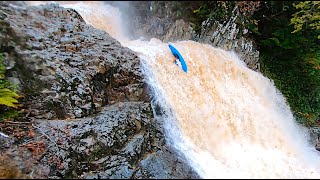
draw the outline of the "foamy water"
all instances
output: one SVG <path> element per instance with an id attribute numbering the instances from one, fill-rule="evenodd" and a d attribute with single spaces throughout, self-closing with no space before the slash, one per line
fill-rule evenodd
<path id="1" fill-rule="evenodd" d="M 181 41 L 172 43 L 182 54 L 188 66 L 188 73 L 183 72 L 181 68 L 172 63 L 174 57 L 171 53 L 168 44 L 156 39 L 145 41 L 136 40 L 132 41 L 127 40 L 121 29 L 121 10 L 111 6 L 105 5 L 101 2 L 81 2 L 63 3 L 59 2 L 62 6 L 75 9 L 82 15 L 86 22 L 97 28 L 107 31 L 109 34 L 134 51 L 139 55 L 146 80 L 153 90 L 153 104 L 159 104 L 163 109 L 165 115 L 155 118 L 164 120 L 168 141 L 182 154 L 187 158 L 189 162 L 202 178 L 320 178 L 320 156 L 308 142 L 308 132 L 297 124 L 281 93 L 277 91 L 272 81 L 257 72 L 250 70 L 236 54 L 221 49 L 191 41 Z"/>

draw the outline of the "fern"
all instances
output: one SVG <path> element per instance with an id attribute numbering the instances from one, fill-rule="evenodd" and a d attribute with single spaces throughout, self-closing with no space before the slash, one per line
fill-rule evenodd
<path id="1" fill-rule="evenodd" d="M 21 106 L 18 101 L 19 98 L 22 98 L 15 92 L 14 86 L 13 84 L 6 80 L 5 79 L 5 70 L 6 70 L 5 66 L 3 62 L 3 54 L 0 53 L 0 105 L 4 105 L 5 107 L 9 107 L 17 109 L 17 108 Z M 2 110 L 4 110 L 3 108 Z"/>
<path id="2" fill-rule="evenodd" d="M 4 105 L 10 107 L 17 108 L 21 105 L 18 104 L 18 100 L 16 99 L 20 98 L 20 96 L 14 92 L 9 89 L 5 88 L 4 89 L 0 89 L 0 105 Z"/>

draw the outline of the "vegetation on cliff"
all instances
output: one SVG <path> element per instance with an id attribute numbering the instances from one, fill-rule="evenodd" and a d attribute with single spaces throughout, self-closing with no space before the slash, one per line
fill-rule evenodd
<path id="1" fill-rule="evenodd" d="M 251 18 L 257 20 L 258 33 L 253 34 L 260 49 L 259 50 L 261 54 L 262 72 L 270 78 L 274 80 L 275 84 L 285 96 L 299 122 L 309 126 L 315 125 L 316 121 L 320 116 L 320 50 L 319 46 L 320 22 L 320 5 L 319 1 L 291 2 L 284 1 L 280 2 L 270 1 L 262 2 L 260 9 Z"/>
<path id="2" fill-rule="evenodd" d="M 16 93 L 16 89 L 14 85 L 5 79 L 5 76 L 6 68 L 4 64 L 4 58 L 3 54 L 0 54 L 0 121 L 6 118 L 16 117 L 18 114 L 18 112 L 14 109 L 17 109 L 19 106 L 18 98 L 21 97 Z"/>

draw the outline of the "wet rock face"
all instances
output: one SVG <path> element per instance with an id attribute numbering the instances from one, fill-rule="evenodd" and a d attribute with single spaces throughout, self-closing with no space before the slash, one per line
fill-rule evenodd
<path id="1" fill-rule="evenodd" d="M 27 97 L 28 102 L 24 103 L 33 111 L 28 115 L 48 119 L 82 117 L 99 112 L 102 106 L 121 101 L 137 101 L 142 100 L 143 89 L 142 76 L 139 67 L 139 60 L 136 54 L 129 49 L 121 46 L 119 42 L 114 39 L 105 32 L 94 28 L 86 24 L 79 14 L 75 10 L 62 8 L 55 4 L 31 7 L 20 6 L 19 8 L 14 8 L 7 4 L 2 4 L 0 11 L 0 22 L 4 30 L 0 34 L 0 43 L 1 51 L 5 52 L 7 65 L 12 64 L 13 66 L 9 72 L 9 76 L 14 80 L 21 84 L 21 89 Z"/>
<path id="2" fill-rule="evenodd" d="M 219 47 L 225 50 L 229 51 L 233 51 L 238 54 L 240 59 L 244 61 L 250 69 L 252 69 L 256 71 L 260 71 L 259 56 L 259 52 L 254 45 L 254 42 L 246 37 L 247 29 L 242 29 L 237 25 L 236 21 L 239 17 L 238 18 L 239 14 L 236 13 L 237 7 L 235 7 L 233 11 L 233 16 L 227 21 L 222 23 L 222 24 L 217 21 L 209 22 L 203 22 L 202 29 L 202 33 L 197 38 L 199 42 L 210 44 L 216 47 Z"/>
<path id="3" fill-rule="evenodd" d="M 134 39 L 142 37 L 146 39 L 156 38 L 161 40 L 165 42 L 173 42 L 179 40 L 188 40 L 192 38 L 194 32 L 189 22 L 187 22 L 182 19 L 176 18 L 176 12 L 171 9 L 177 8 L 177 4 L 180 2 L 151 1 L 145 3 L 140 2 L 136 1 L 137 2 L 129 2 L 131 8 L 130 17 L 127 17 L 132 20 L 130 24 L 132 38 Z M 117 4 L 111 4 L 117 7 Z"/>
<path id="4" fill-rule="evenodd" d="M 309 128 L 310 135 L 310 139 L 309 142 L 313 145 L 314 145 L 316 150 L 319 151 L 320 151 L 320 128 L 318 127 L 313 127 Z"/>
<path id="5" fill-rule="evenodd" d="M 20 165 L 22 172 L 34 178 L 78 178 L 89 179 L 93 178 L 112 179 L 126 179 L 133 178 L 137 179 L 146 178 L 164 178 L 168 179 L 183 178 L 199 178 L 196 174 L 180 157 L 175 154 L 173 150 L 167 147 L 160 126 L 155 122 L 149 103 L 137 102 L 126 102 L 124 103 L 117 103 L 108 107 L 104 107 L 101 113 L 93 117 L 66 121 L 67 120 L 44 120 L 38 121 L 34 126 L 36 129 L 36 135 L 25 144 L 30 144 L 41 141 L 45 146 L 45 150 L 35 156 L 36 160 L 33 159 L 31 154 L 21 148 L 22 143 L 14 145 L 20 151 L 11 151 L 7 152 L 8 156 L 15 156 L 15 162 Z"/>

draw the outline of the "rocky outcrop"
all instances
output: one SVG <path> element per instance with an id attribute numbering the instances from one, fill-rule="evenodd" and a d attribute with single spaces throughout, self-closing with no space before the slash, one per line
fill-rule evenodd
<path id="1" fill-rule="evenodd" d="M 180 40 L 178 41 L 186 40 L 190 40 L 194 36 L 194 32 L 189 22 L 186 22 L 182 19 L 178 19 L 180 20 L 177 20 L 173 23 L 170 26 L 167 32 L 164 36 L 162 40 L 165 42 L 175 41 Z"/>
<path id="2" fill-rule="evenodd" d="M 66 9 L 54 4 L 41 6 L 27 7 L 22 3 L 6 2 L 0 2 L 0 52 L 5 54 L 7 73 L 11 80 L 19 83 L 20 92 L 25 96 L 24 107 L 27 112 L 23 122 L 4 121 L 0 123 L 0 130 L 10 137 L 0 136 L 0 159 L 7 156 L 11 161 L 12 167 L 2 168 L 6 173 L 0 173 L 0 178 L 111 178 L 199 178 L 186 161 L 171 149 L 164 138 L 163 127 L 155 121 L 140 68 L 140 62 L 136 54 L 129 49 L 122 46 L 105 32 L 86 24 L 79 14 L 71 9 Z"/>
<path id="3" fill-rule="evenodd" d="M 236 6 L 233 11 L 233 16 L 229 20 L 222 23 L 222 24 L 217 21 L 210 21 L 212 22 L 207 21 L 203 22 L 202 28 L 202 32 L 198 38 L 199 42 L 210 44 L 216 47 L 219 47 L 225 50 L 230 51 L 235 51 L 239 56 L 247 65 L 251 69 L 256 71 L 260 71 L 259 56 L 259 52 L 254 45 L 252 40 L 248 39 L 246 36 L 249 30 L 238 27 L 239 26 L 236 22 L 237 18 L 239 18 L 239 13 Z"/>
<path id="4" fill-rule="evenodd" d="M 13 157 L 25 174 L 29 174 L 33 178 L 77 178 L 90 179 L 94 178 L 111 179 L 127 179 L 132 178 L 136 179 L 145 178 L 163 178 L 167 179 L 176 178 L 199 178 L 196 174 L 180 157 L 175 154 L 173 150 L 166 146 L 161 127 L 155 121 L 149 103 L 137 102 L 127 102 L 123 103 L 117 103 L 108 107 L 104 107 L 102 112 L 94 117 L 70 120 L 54 120 L 48 121 L 40 120 L 34 125 L 36 134 L 34 138 L 30 138 L 27 143 L 22 143 L 14 145 L 17 151 L 8 151 L 6 156 Z M 29 153 L 20 146 L 30 148 L 32 144 L 41 141 L 46 150 Z M 14 143 L 13 141 L 5 140 L 6 144 Z"/>
<path id="5" fill-rule="evenodd" d="M 106 32 L 96 29 L 91 26 L 86 24 L 79 14 L 75 11 L 71 9 L 65 9 L 54 4 L 39 6 L 25 8 L 21 7 L 16 11 L 10 10 L 10 6 L 1 5 L 1 24 L 4 29 L 2 33 L 7 35 L 1 37 L 0 41 L 1 51 L 6 53 L 6 61 L 10 70 L 9 75 L 21 84 L 21 91 L 26 95 L 27 101 L 25 104 L 33 111 L 29 114 L 37 118 L 53 119 L 60 118 L 69 118 L 82 117 L 99 112 L 102 106 L 122 101 L 137 101 L 142 100 L 143 89 L 142 76 L 139 67 L 139 60 L 136 54 L 129 49 L 121 46 L 119 42 L 109 36 Z"/>
<path id="6" fill-rule="evenodd" d="M 311 127 L 310 129 L 309 127 L 310 137 L 310 143 L 314 145 L 316 150 L 319 151 L 320 151 L 320 127 Z"/>
<path id="7" fill-rule="evenodd" d="M 137 2 L 129 2 L 131 9 L 131 11 L 124 13 L 127 18 L 130 19 L 131 35 L 133 39 L 141 38 L 148 39 L 155 38 L 159 39 L 164 42 L 171 42 L 185 40 L 189 40 L 193 38 L 194 32 L 189 22 L 177 17 L 176 12 L 173 10 L 179 8 L 180 2 L 151 1 L 146 3 Z M 120 8 L 124 5 L 116 3 L 111 3 L 111 4 Z"/>

